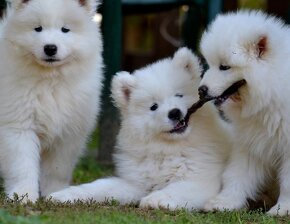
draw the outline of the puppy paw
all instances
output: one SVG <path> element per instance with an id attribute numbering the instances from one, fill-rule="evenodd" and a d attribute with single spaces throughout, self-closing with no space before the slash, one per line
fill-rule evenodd
<path id="1" fill-rule="evenodd" d="M 160 191 L 156 191 L 141 199 L 140 203 L 140 207 L 143 208 L 153 208 L 158 209 L 162 208 L 171 210 L 175 210 L 179 208 L 181 208 L 180 207 L 177 201 L 176 201 L 169 195 L 164 192 Z"/>
<path id="2" fill-rule="evenodd" d="M 229 211 L 236 210 L 242 208 L 244 203 L 239 200 L 234 199 L 236 198 L 224 197 L 219 197 L 219 196 L 217 197 L 212 199 L 206 203 L 204 207 L 204 211 L 223 211 L 227 210 Z"/>
<path id="3" fill-rule="evenodd" d="M 36 191 L 21 189 L 23 190 L 12 190 L 8 192 L 7 191 L 7 195 L 10 199 L 20 201 L 22 203 L 33 202 L 33 203 L 37 201 L 39 197 L 39 195 L 38 191 Z"/>
<path id="4" fill-rule="evenodd" d="M 60 190 L 62 191 L 55 192 L 47 196 L 46 198 L 55 202 L 69 202 L 67 201 L 74 202 L 72 201 L 77 200 L 76 195 L 72 192 L 68 190 Z"/>
<path id="5" fill-rule="evenodd" d="M 278 203 L 270 209 L 267 213 L 268 215 L 273 216 L 289 216 L 290 214 L 290 204 L 288 203 Z"/>

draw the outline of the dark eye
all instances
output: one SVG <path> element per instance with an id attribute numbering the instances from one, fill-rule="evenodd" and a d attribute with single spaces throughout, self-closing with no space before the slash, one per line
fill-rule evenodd
<path id="1" fill-rule="evenodd" d="M 226 65 L 220 65 L 219 69 L 222 71 L 225 71 L 231 69 L 231 67 Z"/>
<path id="2" fill-rule="evenodd" d="M 183 97 L 183 94 L 180 94 L 178 93 L 174 96 L 181 98 Z"/>
<path id="3" fill-rule="evenodd" d="M 207 63 L 203 63 L 202 66 L 202 71 L 200 76 L 201 80 L 204 76 L 205 72 L 209 69 L 209 65 Z"/>
<path id="4" fill-rule="evenodd" d="M 62 27 L 61 31 L 64 33 L 66 33 L 70 32 L 70 29 L 66 28 L 67 27 Z"/>
<path id="5" fill-rule="evenodd" d="M 151 111 L 156 111 L 158 108 L 158 104 L 156 103 L 154 103 L 150 108 Z"/>
<path id="6" fill-rule="evenodd" d="M 41 32 L 43 30 L 42 26 L 39 26 L 33 29 L 37 32 Z"/>

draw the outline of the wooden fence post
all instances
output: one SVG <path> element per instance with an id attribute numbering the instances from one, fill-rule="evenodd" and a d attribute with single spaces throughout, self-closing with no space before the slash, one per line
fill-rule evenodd
<path id="1" fill-rule="evenodd" d="M 104 53 L 103 51 L 105 67 L 104 69 L 105 73 L 105 78 L 103 91 L 102 98 L 102 110 L 99 118 L 100 140 L 99 145 L 98 160 L 102 163 L 112 163 L 112 152 L 115 144 L 116 136 L 119 126 L 119 117 L 117 109 L 113 106 L 111 97 L 110 88 L 111 81 L 113 76 L 117 72 L 121 69 L 121 46 L 122 42 L 121 38 L 122 30 L 122 19 L 121 0 L 104 0 L 102 6 L 102 11 L 103 17 L 102 24 L 102 28 L 104 43 Z"/>

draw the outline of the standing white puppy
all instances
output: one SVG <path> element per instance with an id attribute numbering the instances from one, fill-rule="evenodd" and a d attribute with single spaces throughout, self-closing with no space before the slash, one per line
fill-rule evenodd
<path id="1" fill-rule="evenodd" d="M 220 194 L 206 205 L 206 210 L 240 209 L 246 205 L 246 198 L 255 199 L 258 193 L 276 173 L 280 186 L 280 195 L 277 203 L 268 213 L 274 215 L 286 215 L 290 210 L 290 102 L 289 98 L 290 94 L 290 29 L 281 21 L 274 17 L 258 12 L 242 11 L 219 16 L 204 34 L 201 41 L 201 50 L 209 65 L 209 69 L 205 74 L 200 87 L 200 94 L 204 97 L 218 97 L 216 101 L 230 118 L 235 129 L 234 150 L 229 163 L 223 176 L 223 188 Z"/>
<path id="2" fill-rule="evenodd" d="M 80 199 L 84 200 L 93 199 L 100 202 L 114 198 L 122 204 L 140 202 L 140 207 L 167 208 L 172 210 L 181 208 L 192 209 L 201 209 L 208 200 L 219 192 L 221 185 L 221 176 L 227 156 L 227 151 L 229 147 L 225 130 L 213 106 L 207 105 L 191 116 L 188 127 L 183 120 L 192 102 L 198 99 L 197 88 L 200 74 L 198 60 L 188 49 L 182 48 L 172 58 L 163 60 L 136 71 L 132 74 L 125 72 L 118 73 L 113 79 L 112 88 L 113 97 L 122 115 L 121 129 L 118 138 L 115 156 L 115 161 L 117 177 L 97 180 L 91 183 L 73 187 L 51 194 L 53 199 L 63 201 Z"/>
<path id="3" fill-rule="evenodd" d="M 3 23 L 0 42 L 0 166 L 5 185 L 5 191 L 11 198 L 15 192 L 19 195 L 27 194 L 27 199 L 34 201 L 39 197 L 39 191 L 42 196 L 63 188 L 69 184 L 74 166 L 82 152 L 88 135 L 94 127 L 99 108 L 99 100 L 102 78 L 102 44 L 99 29 L 91 19 L 96 6 L 94 0 L 14 0 Z"/>

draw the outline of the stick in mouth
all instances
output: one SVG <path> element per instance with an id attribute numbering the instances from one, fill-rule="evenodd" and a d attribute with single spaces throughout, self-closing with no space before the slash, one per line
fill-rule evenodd
<path id="1" fill-rule="evenodd" d="M 216 97 L 207 96 L 202 98 L 201 98 L 189 108 L 185 117 L 184 120 L 185 123 L 188 124 L 190 117 L 190 116 L 203 106 L 203 105 L 209 101 L 214 100 L 215 100 L 215 104 L 218 104 L 223 102 L 229 97 L 233 94 L 237 92 L 239 89 L 241 87 L 246 84 L 246 80 L 243 79 L 236 82 L 223 92 L 220 96 Z"/>
<path id="2" fill-rule="evenodd" d="M 239 89 L 241 87 L 246 84 L 246 80 L 242 79 L 243 80 L 240 80 L 234 83 L 219 96 L 217 97 L 215 97 L 215 105 L 220 105 L 224 102 L 232 95 L 236 93 Z"/>
<path id="3" fill-rule="evenodd" d="M 193 113 L 194 113 L 205 104 L 205 103 L 214 99 L 213 97 L 209 97 L 201 99 L 200 99 L 189 108 L 186 115 L 184 119 L 185 123 L 188 124 L 190 117 Z"/>

